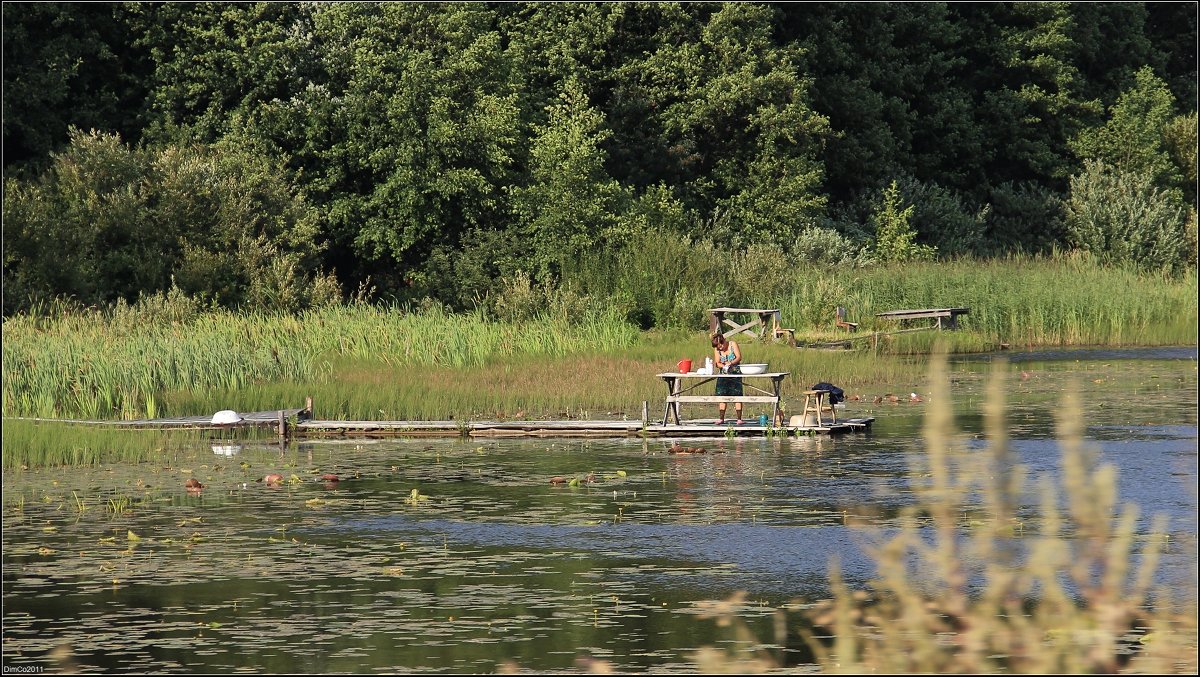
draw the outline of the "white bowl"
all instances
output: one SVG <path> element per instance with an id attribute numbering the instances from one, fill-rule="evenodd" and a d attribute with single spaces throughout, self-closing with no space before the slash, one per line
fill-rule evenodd
<path id="1" fill-rule="evenodd" d="M 212 424 L 218 425 L 233 424 L 242 421 L 242 417 L 235 411 L 231 410 L 222 410 L 215 413 L 212 419 Z"/>
<path id="2" fill-rule="evenodd" d="M 740 365 L 742 374 L 761 374 L 767 371 L 768 364 L 764 363 L 757 363 L 749 364 L 744 363 Z"/>

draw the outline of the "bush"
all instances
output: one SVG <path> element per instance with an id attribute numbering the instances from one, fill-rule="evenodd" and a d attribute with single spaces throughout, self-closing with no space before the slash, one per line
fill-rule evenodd
<path id="1" fill-rule="evenodd" d="M 942 256 L 956 256 L 976 253 L 982 250 L 987 207 L 977 211 L 970 210 L 964 203 L 962 198 L 951 191 L 936 184 L 921 182 L 909 176 L 898 182 L 899 192 L 904 201 L 913 205 L 911 224 L 918 234 L 918 239 L 936 249 Z"/>
<path id="2" fill-rule="evenodd" d="M 883 263 L 931 260 L 936 253 L 936 248 L 915 243 L 917 233 L 912 226 L 912 219 L 916 208 L 911 205 L 902 209 L 903 198 L 899 190 L 898 183 L 894 180 L 889 187 L 883 192 L 881 201 L 870 220 L 875 229 L 874 256 Z"/>
<path id="3" fill-rule="evenodd" d="M 1073 244 L 1092 253 L 1102 262 L 1112 264 L 1130 263 L 1144 268 L 1171 272 L 1195 263 L 1189 258 L 1194 248 L 1188 244 L 1187 217 L 1179 190 L 1157 188 L 1149 175 L 1129 172 L 1114 168 L 1097 161 L 1087 161 L 1083 173 L 1072 177 L 1066 211 L 1066 223 Z"/>
<path id="4" fill-rule="evenodd" d="M 810 263 L 819 265 L 845 267 L 861 267 L 872 264 L 873 260 L 866 249 L 855 244 L 852 239 L 831 228 L 811 227 L 802 231 L 791 246 L 793 258 Z"/>
<path id="5" fill-rule="evenodd" d="M 69 147 L 53 157 L 49 169 L 29 181 L 5 181 L 5 313 L 18 311 L 37 299 L 61 294 L 75 297 L 85 304 L 107 304 L 164 291 L 175 285 L 186 294 L 232 308 L 243 305 L 297 310 L 311 303 L 311 282 L 319 275 L 316 212 L 287 180 L 287 174 L 265 155 L 229 145 L 199 148 L 171 146 L 155 150 L 128 147 L 117 135 L 72 130 Z"/>

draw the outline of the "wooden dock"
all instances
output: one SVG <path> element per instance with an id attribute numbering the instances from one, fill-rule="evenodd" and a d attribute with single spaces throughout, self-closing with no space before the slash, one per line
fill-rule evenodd
<path id="1" fill-rule="evenodd" d="M 270 429 L 282 438 L 435 436 L 442 437 L 622 437 L 629 436 L 660 437 L 704 437 L 837 434 L 867 430 L 874 421 L 874 417 L 844 419 L 820 426 L 790 426 L 774 427 L 759 425 L 753 418 L 741 426 L 731 422 L 718 426 L 710 419 L 684 420 L 677 424 L 637 419 L 621 420 L 411 421 L 387 420 L 370 421 L 320 420 L 310 418 L 308 409 L 295 408 L 262 412 L 240 413 L 241 422 L 220 425 L 212 424 L 212 415 L 119 421 L 26 418 L 26 420 L 136 429 L 187 429 L 220 431 L 261 428 Z"/>
<path id="2" fill-rule="evenodd" d="M 821 426 L 777 427 L 764 426 L 756 423 L 716 425 L 710 420 L 683 421 L 679 424 L 665 424 L 635 420 L 503 421 L 458 422 L 454 421 L 361 421 L 305 420 L 292 426 L 291 431 L 295 437 L 404 436 L 530 437 L 610 437 L 633 436 L 662 437 L 721 437 L 727 435 L 746 436 L 826 434 L 836 434 L 866 430 L 876 419 L 869 417 L 847 419 Z"/>

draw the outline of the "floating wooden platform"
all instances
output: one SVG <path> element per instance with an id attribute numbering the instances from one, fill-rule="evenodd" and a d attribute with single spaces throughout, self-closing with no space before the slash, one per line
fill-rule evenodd
<path id="1" fill-rule="evenodd" d="M 72 419 L 23 419 L 27 420 L 138 429 L 173 429 L 224 430 L 248 428 L 271 428 L 289 438 L 324 437 L 376 437 L 431 436 L 454 437 L 610 437 L 633 436 L 668 437 L 700 437 L 835 434 L 866 430 L 875 421 L 874 417 L 842 419 L 822 426 L 787 426 L 774 428 L 750 422 L 740 425 L 733 424 L 715 425 L 711 419 L 685 420 L 679 424 L 664 424 L 639 420 L 476 421 L 366 421 L 320 420 L 308 418 L 308 409 L 285 409 L 276 411 L 241 413 L 242 421 L 233 424 L 213 425 L 211 415 L 172 418 L 119 421 L 99 421 Z"/>
<path id="2" fill-rule="evenodd" d="M 755 423 L 716 425 L 709 420 L 684 421 L 680 424 L 643 423 L 639 420 L 612 421 L 606 420 L 471 422 L 439 421 L 350 421 L 308 420 L 297 423 L 289 430 L 298 437 L 341 436 L 459 436 L 482 437 L 603 437 L 626 436 L 683 437 L 719 437 L 731 434 L 738 436 L 836 434 L 866 430 L 874 421 L 874 417 L 845 419 L 822 426 L 779 427 L 773 428 Z"/>
<path id="3" fill-rule="evenodd" d="M 197 416 L 149 419 L 123 420 L 98 420 L 16 417 L 12 419 L 40 422 L 50 422 L 111 427 L 141 429 L 177 429 L 222 430 L 245 428 L 276 428 L 281 418 L 285 420 L 292 419 L 302 420 L 307 416 L 307 410 L 302 408 L 292 408 L 263 412 L 238 413 L 243 418 L 240 422 L 232 424 L 212 424 L 213 414 Z"/>

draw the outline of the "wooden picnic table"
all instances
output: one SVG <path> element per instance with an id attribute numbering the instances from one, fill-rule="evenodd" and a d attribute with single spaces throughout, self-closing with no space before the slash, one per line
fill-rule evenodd
<path id="1" fill-rule="evenodd" d="M 957 316 L 969 313 L 969 308 L 962 307 L 958 308 L 945 308 L 897 310 L 876 313 L 875 316 L 885 319 L 902 320 L 909 320 L 930 318 L 936 320 L 936 327 L 940 329 L 957 330 Z"/>
<path id="2" fill-rule="evenodd" d="M 680 424 L 680 403 L 695 403 L 718 404 L 722 402 L 731 403 L 764 403 L 773 405 L 772 423 L 777 420 L 780 409 L 782 382 L 791 372 L 770 372 L 759 374 L 713 374 L 668 372 L 657 375 L 665 381 L 668 391 L 664 413 L 663 425 L 667 425 L 669 418 L 673 417 L 676 425 Z M 760 394 L 754 395 L 728 396 L 686 394 L 709 382 L 725 378 L 741 378 L 745 389 L 750 389 Z M 771 379 L 769 389 L 750 383 L 751 379 Z M 685 387 L 685 381 L 690 383 Z"/>
<path id="3" fill-rule="evenodd" d="M 730 328 L 722 333 L 728 339 L 740 333 L 744 333 L 757 339 L 765 339 L 769 336 L 774 339 L 786 334 L 790 336 L 790 341 L 794 344 L 794 330 L 781 327 L 781 311 L 776 308 L 743 308 L 721 307 L 708 309 L 710 316 L 710 334 L 715 334 L 725 326 Z M 730 319 L 727 315 L 740 315 L 739 320 Z"/>

